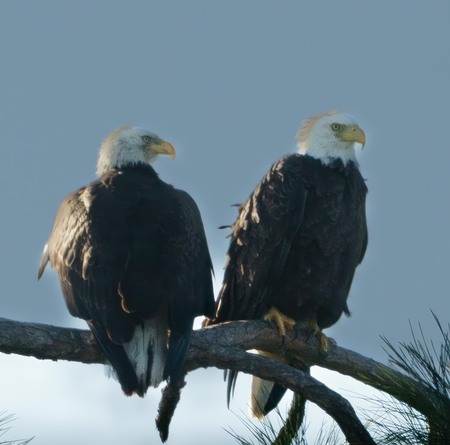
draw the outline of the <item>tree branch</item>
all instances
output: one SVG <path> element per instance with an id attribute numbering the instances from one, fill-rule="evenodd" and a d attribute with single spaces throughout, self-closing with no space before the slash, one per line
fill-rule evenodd
<path id="1" fill-rule="evenodd" d="M 158 410 L 158 414 L 155 420 L 156 426 L 159 432 L 160 436 L 162 442 L 166 442 L 169 434 L 169 429 L 170 423 L 177 406 L 180 399 L 182 389 L 186 383 L 183 376 L 179 381 L 171 384 L 167 384 L 163 390 L 161 399 Z"/>
<path id="2" fill-rule="evenodd" d="M 267 380 L 271 380 L 288 388 L 316 404 L 330 415 L 340 427 L 350 445 L 375 444 L 375 443 L 357 417 L 350 403 L 337 393 L 331 390 L 308 374 L 283 363 L 254 354 L 250 354 L 236 347 L 230 347 L 225 353 L 214 348 L 198 353 L 197 358 L 198 363 L 204 366 L 213 366 L 224 369 L 228 368 L 254 375 Z"/>
<path id="3" fill-rule="evenodd" d="M 226 323 L 193 332 L 191 346 L 186 363 L 186 371 L 212 366 L 250 373 L 285 386 L 317 404 L 335 419 L 351 444 L 374 443 L 356 416 L 350 404 L 343 398 L 307 374 L 288 365 L 245 352 L 254 349 L 279 352 L 282 348 L 286 354 L 308 366 L 314 364 L 340 372 L 388 393 L 422 412 L 428 417 L 433 413 L 423 411 L 424 406 L 433 406 L 433 397 L 437 397 L 424 386 L 387 366 L 349 350 L 333 345 L 326 354 L 321 354 L 318 343 L 314 336 L 308 338 L 300 333 L 296 338 L 289 334 L 283 344 L 276 332 L 265 323 L 258 321 L 243 321 Z M 86 363 L 106 363 L 106 359 L 89 331 L 56 327 L 42 324 L 16 322 L 0 318 L 0 352 L 12 353 L 44 359 L 76 361 Z"/>
<path id="4" fill-rule="evenodd" d="M 0 318 L 0 352 L 11 354 L 17 354 L 25 356 L 32 356 L 38 359 L 42 359 L 75 361 L 89 364 L 94 363 L 107 363 L 106 358 L 101 350 L 90 331 L 84 330 L 58 327 L 44 324 L 21 322 Z"/>
<path id="5" fill-rule="evenodd" d="M 295 437 L 298 435 L 298 432 L 303 422 L 305 415 L 306 399 L 297 393 L 294 393 L 290 408 L 286 418 L 283 425 L 279 431 L 277 436 L 271 445 L 290 445 Z"/>

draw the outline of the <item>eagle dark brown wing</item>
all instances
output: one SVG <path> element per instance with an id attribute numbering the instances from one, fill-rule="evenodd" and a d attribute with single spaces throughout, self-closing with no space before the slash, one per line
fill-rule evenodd
<path id="1" fill-rule="evenodd" d="M 302 179 L 302 164 L 298 155 L 290 155 L 275 163 L 243 206 L 233 227 L 223 285 L 218 300 L 214 322 L 245 319 L 260 319 L 270 307 L 270 299 L 272 291 L 282 272 L 294 238 L 301 226 L 308 192 L 307 186 Z"/>

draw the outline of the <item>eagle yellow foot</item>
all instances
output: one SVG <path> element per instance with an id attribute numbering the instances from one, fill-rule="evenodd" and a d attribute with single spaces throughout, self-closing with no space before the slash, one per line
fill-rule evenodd
<path id="1" fill-rule="evenodd" d="M 270 307 L 272 308 L 264 315 L 264 320 L 273 322 L 275 325 L 280 336 L 283 338 L 286 336 L 286 332 L 294 329 L 296 322 L 291 318 L 287 316 L 274 307 Z"/>
<path id="2" fill-rule="evenodd" d="M 315 320 L 310 320 L 306 325 L 308 330 L 311 332 L 311 335 L 314 335 L 318 340 L 320 344 L 319 350 L 322 354 L 328 352 L 330 345 L 335 345 L 336 341 L 332 338 L 331 337 L 327 337 L 320 329 Z"/>
<path id="3" fill-rule="evenodd" d="M 320 343 L 320 349 L 319 347 L 320 352 L 324 352 L 322 353 L 328 352 L 331 338 L 330 339 L 323 334 L 322 331 L 319 330 L 315 333 L 316 339 L 317 337 Z"/>

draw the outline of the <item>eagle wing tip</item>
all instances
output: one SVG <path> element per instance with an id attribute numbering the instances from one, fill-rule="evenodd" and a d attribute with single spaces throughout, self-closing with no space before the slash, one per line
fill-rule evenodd
<path id="1" fill-rule="evenodd" d="M 48 262 L 49 262 L 48 245 L 47 243 L 44 248 L 41 260 L 38 271 L 38 276 L 37 274 L 38 281 L 40 280 L 42 276 Z"/>

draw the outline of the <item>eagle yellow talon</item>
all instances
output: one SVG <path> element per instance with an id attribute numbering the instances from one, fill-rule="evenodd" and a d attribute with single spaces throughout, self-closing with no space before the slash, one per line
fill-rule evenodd
<path id="1" fill-rule="evenodd" d="M 315 335 L 318 339 L 320 343 L 320 352 L 327 352 L 329 348 L 329 342 L 327 337 L 319 330 L 315 333 Z"/>
<path id="2" fill-rule="evenodd" d="M 320 345 L 319 348 L 319 352 L 324 353 L 328 352 L 330 345 L 335 345 L 336 341 L 332 338 L 325 335 L 321 330 L 317 324 L 316 320 L 309 320 L 304 324 L 303 324 L 310 333 L 310 335 L 314 335 L 318 340 Z"/>
<path id="3" fill-rule="evenodd" d="M 271 321 L 274 323 L 280 336 L 285 337 L 287 331 L 292 331 L 295 326 L 295 320 L 285 315 L 276 308 L 272 307 L 264 316 L 264 320 Z"/>

